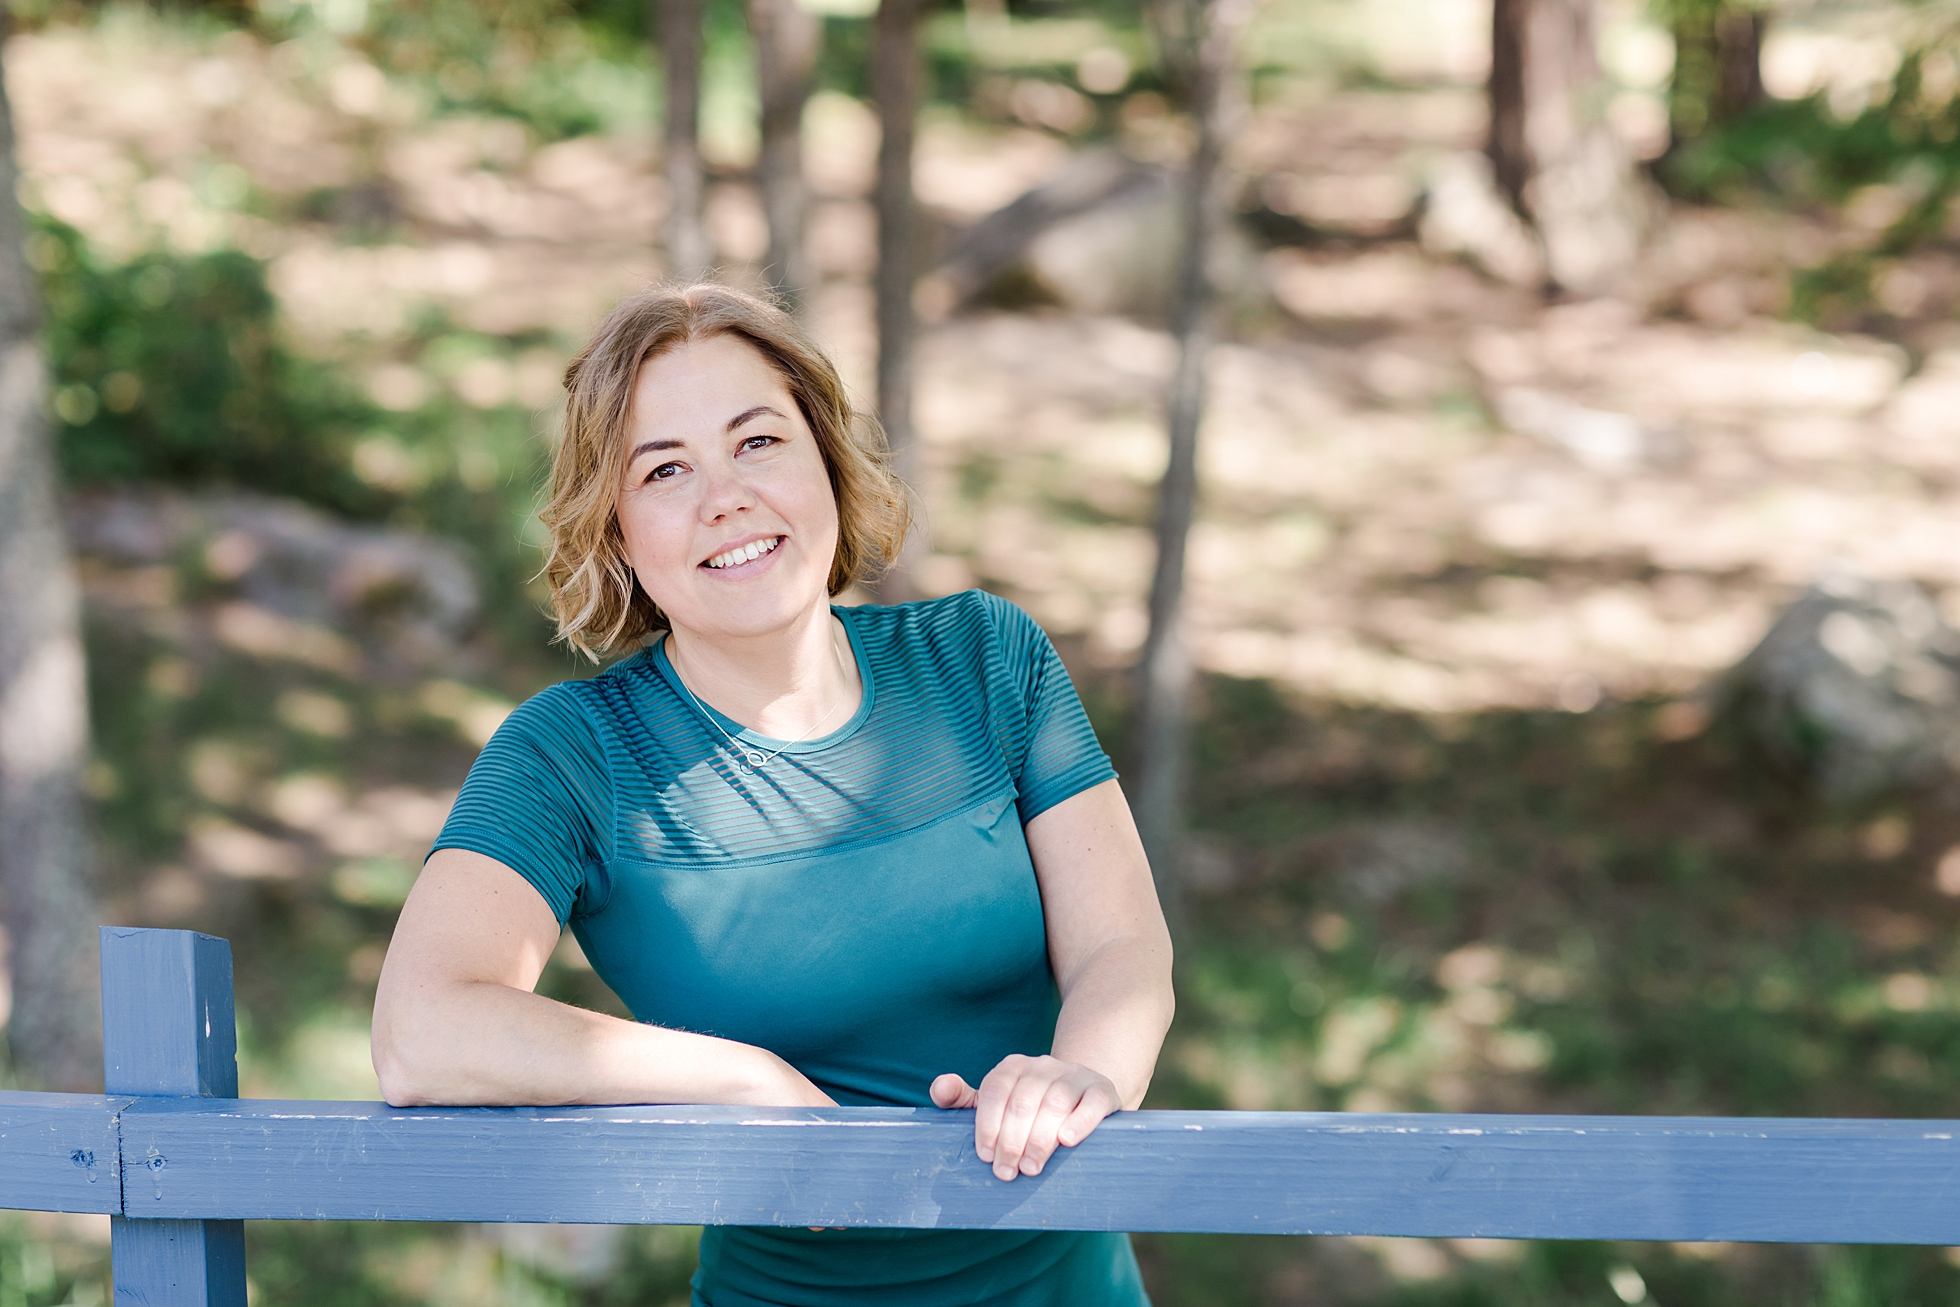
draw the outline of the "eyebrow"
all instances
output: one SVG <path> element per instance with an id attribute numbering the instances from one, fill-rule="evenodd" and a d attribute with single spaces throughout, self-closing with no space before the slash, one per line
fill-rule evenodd
<path id="1" fill-rule="evenodd" d="M 684 442 L 668 439 L 658 439 L 643 442 L 632 450 L 628 459 L 629 464 L 642 455 L 651 452 L 662 451 L 682 447 Z"/>
<path id="2" fill-rule="evenodd" d="M 726 433 L 731 433 L 739 427 L 754 418 L 765 414 L 783 418 L 784 414 L 768 405 L 759 405 L 746 410 L 729 420 L 724 429 Z"/>
<path id="3" fill-rule="evenodd" d="M 785 417 L 780 411 L 768 405 L 759 405 L 741 412 L 727 422 L 724 428 L 724 433 L 731 433 L 744 424 L 759 416 L 770 415 L 780 418 Z M 685 447 L 685 442 L 671 439 L 656 439 L 643 442 L 634 448 L 627 459 L 629 464 L 643 454 Z"/>

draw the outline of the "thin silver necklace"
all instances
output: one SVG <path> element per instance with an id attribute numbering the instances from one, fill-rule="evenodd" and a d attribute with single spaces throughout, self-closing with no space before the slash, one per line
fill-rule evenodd
<path id="1" fill-rule="evenodd" d="M 738 768 L 744 775 L 752 775 L 787 749 L 810 738 L 832 718 L 843 703 L 841 697 L 821 719 L 797 738 L 766 754 L 752 746 L 744 745 L 722 727 L 719 721 L 686 683 L 678 667 L 670 656 L 668 661 L 674 671 L 675 679 L 706 720 L 720 732 L 739 759 Z"/>

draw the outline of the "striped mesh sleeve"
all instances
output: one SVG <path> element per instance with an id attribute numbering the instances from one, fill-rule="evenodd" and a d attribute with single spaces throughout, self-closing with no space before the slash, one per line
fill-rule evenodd
<path id="1" fill-rule="evenodd" d="M 447 848 L 467 849 L 491 857 L 517 871 L 539 891 L 562 924 L 574 913 L 588 876 L 607 860 L 614 792 L 602 742 L 570 684 L 560 684 L 535 695 L 510 714 L 478 756 L 431 851 Z"/>
<path id="2" fill-rule="evenodd" d="M 988 595 L 986 604 L 1008 669 L 1028 714 L 1022 756 L 1015 761 L 1020 814 L 1024 822 L 1089 788 L 1118 775 L 1097 738 L 1071 680 L 1047 634 L 1028 613 L 1007 600 Z"/>

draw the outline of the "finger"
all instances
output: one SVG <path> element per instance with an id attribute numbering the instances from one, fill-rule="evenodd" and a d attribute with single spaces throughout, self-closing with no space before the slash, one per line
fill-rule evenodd
<path id="1" fill-rule="evenodd" d="M 1112 1090 L 1099 1084 L 1088 1087 L 1057 1133 L 1057 1140 L 1062 1146 L 1072 1147 L 1081 1142 L 1118 1106 Z"/>
<path id="2" fill-rule="evenodd" d="M 993 1168 L 997 1177 L 1005 1181 L 1013 1179 L 1020 1172 L 1021 1158 L 1050 1081 L 1035 1075 L 1021 1076 L 1007 1095 L 996 1144 Z"/>
<path id="3" fill-rule="evenodd" d="M 937 1107 L 950 1110 L 972 1108 L 978 1100 L 978 1091 L 968 1085 L 958 1074 L 946 1073 L 935 1078 L 929 1089 L 930 1098 Z"/>
<path id="4" fill-rule="evenodd" d="M 1082 1097 L 1082 1086 L 1074 1077 L 1051 1081 L 1041 1097 L 1024 1146 L 1019 1164 L 1020 1173 L 1029 1176 L 1038 1175 L 1057 1146 L 1058 1132 Z"/>
<path id="5" fill-rule="evenodd" d="M 998 1138 L 1008 1096 L 1021 1075 L 1026 1059 L 1014 1054 L 994 1068 L 984 1077 L 978 1089 L 975 1107 L 975 1155 L 982 1161 L 991 1165 L 995 1161 Z"/>

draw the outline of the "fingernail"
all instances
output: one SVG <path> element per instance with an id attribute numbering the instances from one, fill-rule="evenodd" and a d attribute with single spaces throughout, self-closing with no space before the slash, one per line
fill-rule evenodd
<path id="1" fill-rule="evenodd" d="M 976 1156 L 984 1163 L 991 1164 L 994 1160 L 993 1149 L 976 1149 Z"/>

